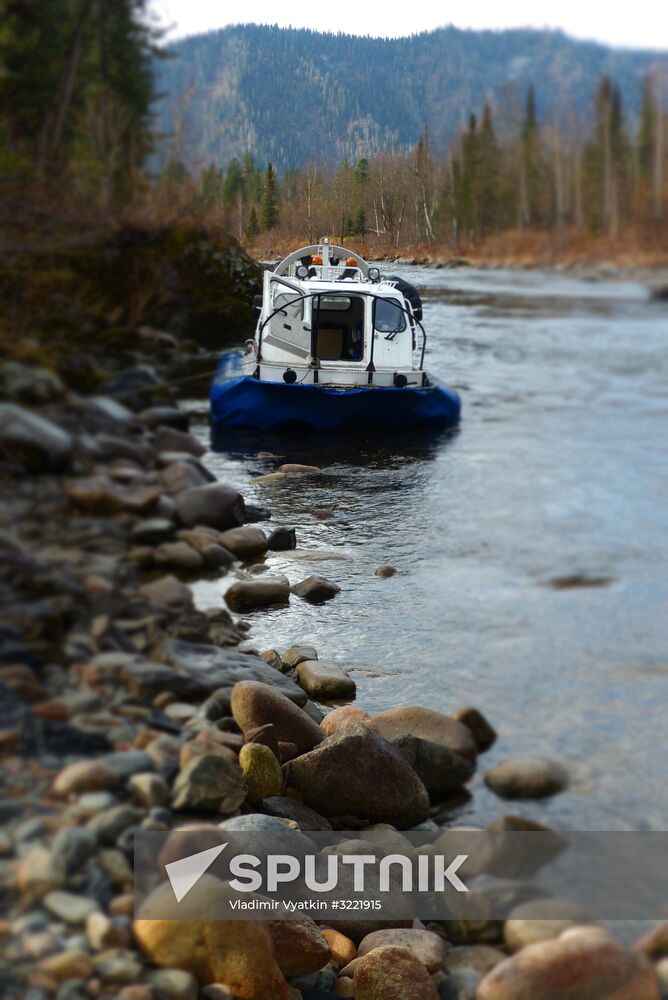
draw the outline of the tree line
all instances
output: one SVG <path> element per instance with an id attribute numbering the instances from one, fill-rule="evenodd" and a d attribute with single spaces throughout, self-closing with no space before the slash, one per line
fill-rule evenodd
<path id="1" fill-rule="evenodd" d="M 225 222 L 241 239 L 252 243 L 260 233 L 316 240 L 324 234 L 396 247 L 440 243 L 454 248 L 475 246 L 489 236 L 509 230 L 553 231 L 564 227 L 616 237 L 631 225 L 659 229 L 668 211 L 668 125 L 662 93 L 668 86 L 658 73 L 643 79 L 640 122 L 632 126 L 625 116 L 620 91 L 613 79 L 605 75 L 597 86 L 589 128 L 565 128 L 538 122 L 534 89 L 529 87 L 509 129 L 507 106 L 502 116 L 490 102 L 471 116 L 457 141 L 444 153 L 434 149 L 428 128 L 410 151 L 388 151 L 352 163 L 344 159 L 335 169 L 314 161 L 300 169 L 285 171 L 279 178 L 271 162 L 262 171 L 250 154 L 232 161 L 225 172 L 211 165 L 199 175 L 191 175 L 174 161 L 165 168 L 166 175 L 178 171 L 182 185 L 180 193 L 171 190 L 170 197 L 180 197 Z"/>
<path id="2" fill-rule="evenodd" d="M 155 113 L 155 60 L 163 57 L 159 35 L 151 25 L 149 0 L 0 0 L 0 175 L 3 190 L 27 177 L 50 190 L 56 203 L 79 202 L 88 216 L 108 219 L 138 205 L 156 221 L 181 217 L 227 228 L 251 246 L 266 237 L 314 241 L 325 235 L 384 248 L 439 244 L 454 248 L 468 248 L 509 230 L 553 232 L 565 228 L 617 237 L 635 230 L 664 234 L 668 195 L 668 124 L 666 113 L 668 78 L 658 65 L 642 81 L 639 117 L 626 114 L 620 88 L 610 76 L 600 78 L 586 125 L 574 113 L 572 122 L 539 120 L 532 86 L 522 95 L 510 86 L 471 115 L 457 139 L 442 149 L 426 127 L 418 142 L 331 165 L 324 158 L 278 172 L 272 163 L 258 163 L 250 151 L 223 166 L 213 163 L 190 169 L 175 144 L 166 162 L 150 154 L 166 141 L 157 132 Z"/>

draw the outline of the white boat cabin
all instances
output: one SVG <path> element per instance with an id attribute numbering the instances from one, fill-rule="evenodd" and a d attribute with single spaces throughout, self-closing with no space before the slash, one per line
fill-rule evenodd
<path id="1" fill-rule="evenodd" d="M 259 379 L 296 384 L 315 384 L 348 388 L 366 386 L 421 386 L 428 383 L 423 370 L 425 335 L 421 322 L 421 305 L 415 290 L 400 279 L 382 277 L 378 268 L 371 266 L 354 252 L 323 240 L 321 244 L 304 247 L 292 253 L 271 270 L 265 270 L 262 300 L 254 339 L 247 342 L 244 372 Z"/>

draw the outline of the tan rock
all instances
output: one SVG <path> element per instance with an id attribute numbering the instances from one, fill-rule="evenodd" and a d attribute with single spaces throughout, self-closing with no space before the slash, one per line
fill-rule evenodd
<path id="1" fill-rule="evenodd" d="M 86 979 L 93 973 L 93 963 L 90 957 L 84 951 L 77 949 L 63 951 L 48 957 L 39 962 L 39 968 L 58 982 L 62 982 L 72 979 Z"/>
<path id="2" fill-rule="evenodd" d="M 374 724 L 372 716 L 358 708 L 353 706 L 341 706 L 336 708 L 331 712 L 326 715 L 320 724 L 320 727 L 326 736 L 330 736 L 345 729 L 355 725 L 362 724 L 371 731 L 375 731 Z"/>
<path id="3" fill-rule="evenodd" d="M 65 887 L 67 875 L 65 859 L 42 847 L 34 847 L 20 861 L 17 872 L 17 883 L 21 891 L 29 895 L 40 895 Z"/>
<path id="4" fill-rule="evenodd" d="M 284 474 L 311 474 L 318 473 L 322 471 L 319 467 L 296 463 L 285 463 L 279 467 L 277 471 Z"/>
<path id="5" fill-rule="evenodd" d="M 142 772 L 131 776 L 128 783 L 132 796 L 138 803 L 146 808 L 150 808 L 165 805 L 169 798 L 169 789 L 164 779 L 159 775 L 152 772 Z"/>
<path id="6" fill-rule="evenodd" d="M 564 934 L 561 938 L 542 942 L 529 946 L 497 966 L 484 978 L 478 989 L 477 1000 L 560 1000 L 571 1000 L 659 1000 L 659 990 L 654 970 L 645 956 L 624 947 L 603 931 L 589 928 L 583 929 L 577 928 Z"/>
<path id="7" fill-rule="evenodd" d="M 407 706 L 391 709 L 374 717 L 374 729 L 387 740 L 397 739 L 405 735 L 412 735 L 424 740 L 443 745 L 452 751 L 469 760 L 475 761 L 477 754 L 477 748 L 471 731 L 459 721 L 430 709 L 417 706 Z"/>
<path id="8" fill-rule="evenodd" d="M 204 875 L 198 884 L 198 892 L 176 904 L 170 885 L 162 884 L 147 902 L 151 912 L 164 912 L 165 919 L 142 919 L 142 910 L 133 926 L 136 939 L 151 961 L 160 966 L 180 969 L 192 973 L 202 986 L 214 983 L 228 987 L 236 1000 L 289 1000 L 288 986 L 273 956 L 273 940 L 264 922 L 252 920 L 215 920 L 215 908 L 207 913 L 207 904 L 214 908 L 224 888 L 214 877 Z M 176 915 L 176 905 L 186 919 L 167 919 L 171 915 Z M 202 919 L 187 919 L 197 911 Z"/>
<path id="9" fill-rule="evenodd" d="M 556 899 L 545 899 L 526 902 L 514 908 L 508 916 L 504 925 L 504 943 L 511 952 L 517 952 L 530 945 L 540 942 L 558 938 L 568 928 L 590 923 L 590 919 L 582 908 L 567 901 Z"/>
<path id="10" fill-rule="evenodd" d="M 115 771 L 104 763 L 94 760 L 87 760 L 74 762 L 62 769 L 56 777 L 53 784 L 53 794 L 64 797 L 71 794 L 79 795 L 85 792 L 115 789 L 118 783 L 118 776 Z"/>
<path id="11" fill-rule="evenodd" d="M 342 969 L 355 959 L 357 953 L 357 949 L 354 943 L 346 936 L 338 931 L 331 928 L 324 928 L 322 933 L 330 948 L 331 954 L 331 961 L 337 968 Z"/>
<path id="12" fill-rule="evenodd" d="M 562 791 L 567 787 L 569 780 L 568 772 L 561 763 L 550 758 L 536 755 L 512 758 L 502 761 L 487 772 L 484 778 L 486 785 L 497 795 L 506 799 L 516 799 L 520 798 L 533 799 L 549 797 Z"/>
<path id="13" fill-rule="evenodd" d="M 406 949 L 389 946 L 376 949 L 361 959 L 353 975 L 353 987 L 355 1000 L 438 1000 L 438 994 L 430 975 L 423 964 Z"/>

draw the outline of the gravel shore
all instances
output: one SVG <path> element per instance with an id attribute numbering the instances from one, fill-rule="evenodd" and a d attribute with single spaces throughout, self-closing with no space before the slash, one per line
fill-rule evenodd
<path id="1" fill-rule="evenodd" d="M 338 996 L 372 1000 L 657 1000 L 668 987 L 668 931 L 663 926 L 629 950 L 581 914 L 554 900 L 553 920 L 537 919 L 530 903 L 518 900 L 506 920 L 367 923 L 359 920 L 322 925 L 305 916 L 289 921 L 142 920 L 134 911 L 133 839 L 136 829 L 168 832 L 193 823 L 236 832 L 268 831 L 277 837 L 335 830 L 435 831 L 453 828 L 452 810 L 496 736 L 492 723 L 469 705 L 447 716 L 409 703 L 372 716 L 355 704 L 355 682 L 327 651 L 312 648 L 307 637 L 289 649 L 252 650 L 252 616 L 293 601 L 337 601 L 338 581 L 316 576 L 294 581 L 263 571 L 267 554 L 296 546 L 300 524 L 275 524 L 270 511 L 247 504 L 233 483 L 220 483 L 201 460 L 203 448 L 188 430 L 188 416 L 164 390 L 165 370 L 152 361 L 149 337 L 145 355 L 88 394 L 70 389 L 52 369 L 11 361 L 0 368 L 0 597 L 0 744 L 3 790 L 0 806 L 0 861 L 3 895 L 1 996 L 34 1000 L 194 1000 L 198 997 L 246 1000 L 309 1000 Z M 564 791 L 570 778 L 562 763 L 537 756 L 505 760 L 484 776 L 500 801 L 495 830 L 541 830 L 515 811 L 505 815 L 501 799 L 537 799 Z M 191 583 L 234 571 L 238 581 L 225 594 L 226 606 L 203 612 L 193 602 Z M 275 471 L 308 479 L 319 470 L 292 463 Z"/>

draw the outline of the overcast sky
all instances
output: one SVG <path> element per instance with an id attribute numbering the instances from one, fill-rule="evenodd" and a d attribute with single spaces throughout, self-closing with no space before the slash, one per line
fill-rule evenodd
<path id="1" fill-rule="evenodd" d="M 427 0 L 404 0 L 400 2 L 372 0 L 316 0 L 310 3 L 278 3 L 274 0 L 253 0 L 242 8 L 226 0 L 151 0 L 154 11 L 164 25 L 174 25 L 170 39 L 223 27 L 229 23 L 252 22 L 372 35 L 398 36 L 431 29 L 450 23 L 462 28 L 557 27 L 576 37 L 597 40 L 619 46 L 646 47 L 668 49 L 668 7 L 665 0 L 634 0 L 631 4 L 592 2 L 585 0 L 553 0 L 547 5 L 528 0 L 470 0 L 463 4 L 441 4 Z"/>

